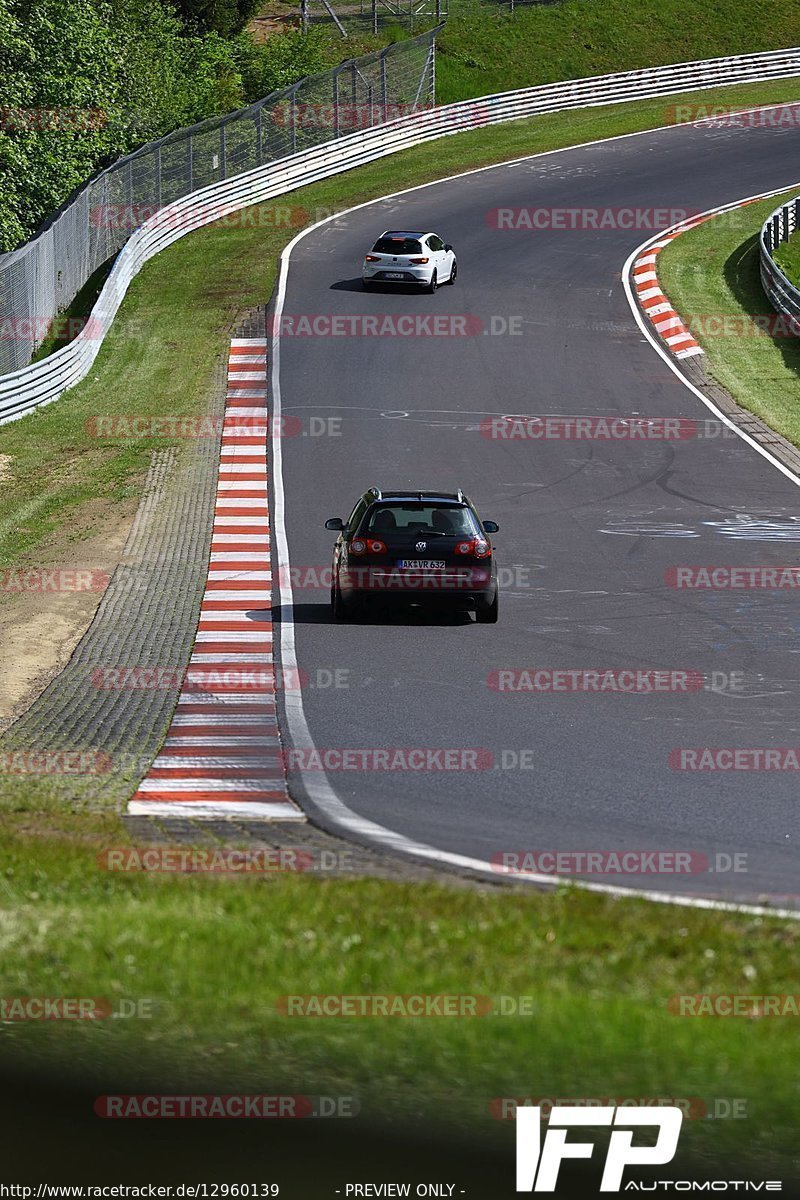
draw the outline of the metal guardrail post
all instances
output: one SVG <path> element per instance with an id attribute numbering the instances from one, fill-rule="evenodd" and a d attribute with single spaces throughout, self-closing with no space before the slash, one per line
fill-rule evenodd
<path id="1" fill-rule="evenodd" d="M 381 53 L 380 64 L 382 120 L 387 121 L 388 103 L 387 80 L 387 69 L 386 60 L 387 50 Z"/>
<path id="2" fill-rule="evenodd" d="M 213 139 L 219 124 L 210 120 L 150 144 L 106 169 L 102 176 L 122 172 L 131 159 L 142 166 L 159 209 L 168 206 L 178 219 L 167 227 L 163 220 L 149 219 L 128 238 L 91 313 L 101 331 L 95 339 L 78 338 L 40 363 L 25 365 L 26 347 L 0 344 L 0 403 L 0 424 L 52 401 L 87 375 L 130 283 L 144 262 L 184 235 L 208 223 L 213 206 L 222 203 L 232 212 L 401 150 L 462 131 L 477 103 L 483 107 L 483 124 L 497 124 L 550 112 L 579 111 L 598 104 L 618 104 L 750 81 L 800 78 L 800 47 L 785 50 L 732 57 L 529 87 L 447 106 L 421 110 L 376 128 L 351 132 L 339 128 L 340 137 L 305 147 L 296 132 L 299 118 L 298 88 L 307 86 L 308 81 L 266 97 L 268 103 L 289 101 L 293 158 L 288 151 L 289 138 L 282 139 L 278 158 L 258 170 L 242 169 L 231 155 L 230 177 L 187 193 L 185 174 L 178 180 L 169 147 L 195 135 Z M 86 232 L 87 246 L 80 245 L 85 265 L 93 270 L 103 261 L 90 256 L 105 252 L 107 240 L 91 235 L 89 204 L 101 202 L 96 179 L 61 211 L 80 203 L 86 211 L 81 221 L 74 211 L 69 222 L 48 226 L 27 246 L 0 258 L 5 304 L 0 319 L 29 319 L 30 291 L 20 267 L 41 271 L 47 283 L 66 271 L 68 263 L 52 233 L 57 228 Z M 800 316 L 800 291 L 785 278 L 771 258 L 768 246 L 777 244 L 779 230 L 772 214 L 761 229 L 762 279 L 772 302 Z M 436 31 L 430 31 L 392 50 L 393 58 L 413 49 L 412 63 L 428 48 L 418 92 L 436 82 L 432 56 Z M 359 60 L 367 73 L 375 72 L 374 92 L 369 99 L 374 111 L 380 55 L 377 51 Z M 385 95 L 390 113 L 392 99 L 407 101 L 407 76 Z M 227 118 L 252 122 L 253 107 Z M 328 71 L 315 78 L 315 87 L 331 87 Z M 357 86 L 357 75 L 352 69 L 352 86 Z M 299 141 L 304 154 L 296 154 Z"/>
<path id="3" fill-rule="evenodd" d="M 780 316 L 787 318 L 786 328 L 795 336 L 800 336 L 800 290 L 787 278 L 773 258 L 773 254 L 778 245 L 787 240 L 798 227 L 797 221 L 800 214 L 800 197 L 795 197 L 767 217 L 762 226 L 759 242 L 760 272 L 762 286 L 771 305 Z"/>
<path id="4" fill-rule="evenodd" d="M 333 118 L 334 138 L 338 139 L 340 135 L 339 89 L 339 70 L 335 69 L 332 73 L 333 95 Z"/>

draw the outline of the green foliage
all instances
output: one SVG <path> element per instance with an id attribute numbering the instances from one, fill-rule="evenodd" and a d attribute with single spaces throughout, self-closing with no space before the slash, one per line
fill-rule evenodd
<path id="1" fill-rule="evenodd" d="M 0 0 L 0 250 L 11 249 L 27 236 L 100 166 L 173 129 L 232 109 L 243 103 L 244 90 L 231 45 L 217 34 L 188 34 L 174 10 L 155 0 L 38 0 Z"/>
<path id="2" fill-rule="evenodd" d="M 242 81 L 247 102 L 252 102 L 272 92 L 289 86 L 304 76 L 320 72 L 331 66 L 329 42 L 326 32 L 320 29 L 312 29 L 305 35 L 298 30 L 290 30 L 270 38 L 265 43 L 255 44 L 246 34 L 236 38 L 234 45 L 234 56 Z"/>
<path id="3" fill-rule="evenodd" d="M 306 36 L 292 29 L 257 46 L 247 33 L 237 32 L 257 5 L 256 0 L 189 0 L 175 5 L 163 0 L 0 0 L 0 252 L 11 250 L 30 237 L 44 220 L 99 168 L 146 143 L 179 128 L 234 110 L 329 66 L 335 61 L 330 37 L 317 29 Z"/>
<path id="4" fill-rule="evenodd" d="M 261 0 L 175 0 L 171 4 L 166 0 L 168 7 L 175 8 L 188 27 L 204 32 L 216 32 L 224 37 L 228 37 L 242 30 L 261 5 Z"/>

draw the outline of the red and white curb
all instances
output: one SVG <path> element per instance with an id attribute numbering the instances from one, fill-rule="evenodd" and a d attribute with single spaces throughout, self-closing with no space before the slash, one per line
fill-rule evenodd
<path id="1" fill-rule="evenodd" d="M 631 269 L 633 290 L 640 307 L 655 331 L 668 350 L 679 360 L 705 353 L 661 289 L 656 268 L 659 254 L 665 247 L 682 234 L 724 213 L 756 203 L 778 192 L 753 197 L 714 209 L 684 222 L 667 231 L 659 238 L 640 247 Z"/>
<path id="2" fill-rule="evenodd" d="M 137 815 L 306 820 L 304 815 L 289 798 L 280 750 L 276 708 L 271 605 L 270 525 L 268 504 L 266 338 L 237 338 L 231 342 L 225 411 L 209 569 L 196 638 L 175 713 L 161 751 L 130 802 L 128 812 Z"/>
<path id="3" fill-rule="evenodd" d="M 645 247 L 645 253 L 633 263 L 633 285 L 638 302 L 655 331 L 675 357 L 682 359 L 703 354 L 704 352 L 661 290 L 656 269 L 658 256 L 662 250 L 681 234 L 709 219 L 705 216 L 687 222 Z"/>

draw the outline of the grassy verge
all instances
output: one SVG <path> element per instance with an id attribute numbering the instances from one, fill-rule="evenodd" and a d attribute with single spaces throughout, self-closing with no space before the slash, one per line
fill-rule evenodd
<path id="1" fill-rule="evenodd" d="M 50 829 L 33 838 L 19 817 L 3 835 L 4 942 L 2 995 L 76 995 L 148 1002 L 153 1016 L 60 1027 L 54 1023 L 5 1025 L 6 1056 L 68 1069 L 82 1061 L 120 1081 L 169 1080 L 170 1090 L 262 1090 L 266 1071 L 273 1087 L 357 1096 L 365 1118 L 438 1120 L 444 1111 L 488 1144 L 501 1132 L 489 1113 L 492 1098 L 525 1096 L 671 1097 L 691 1102 L 695 1115 L 721 1097 L 745 1100 L 750 1161 L 766 1155 L 772 1171 L 783 1167 L 775 1148 L 791 1145 L 799 1085 L 788 1065 L 796 1040 L 796 1021 L 684 1018 L 667 1010 L 674 993 L 793 992 L 800 928 L 757 918 L 665 909 L 642 902 L 621 902 L 569 891 L 527 896 L 365 880 L 348 882 L 285 875 L 267 880 L 107 874 L 97 868 L 94 851 L 124 839 L 109 819 L 87 830 Z M 311 1018 L 280 1015 L 279 996 L 307 994 L 450 994 L 526 998 L 527 1015 L 420 1018 Z M 741 1157 L 740 1121 L 688 1121 L 684 1142 L 696 1158 Z"/>
<path id="2" fill-rule="evenodd" d="M 773 257 L 784 273 L 794 284 L 800 283 L 800 239 L 795 232 L 789 240 L 777 247 Z M 776 203 L 772 209 L 779 207 Z"/>
<path id="3" fill-rule="evenodd" d="M 691 60 L 793 46 L 800 40 L 800 9 L 788 0 L 761 0 L 755 5 L 743 5 L 737 0 L 713 0 L 704 7 L 702 22 L 682 0 L 608 0 L 600 5 L 593 0 L 567 0 L 560 4 L 519 6 L 512 15 L 509 9 L 479 0 L 451 0 L 450 18 L 438 41 L 437 98 L 442 102 L 560 80 Z"/>
<path id="4" fill-rule="evenodd" d="M 266 1062 L 273 1084 L 300 1091 L 354 1094 L 372 1116 L 421 1118 L 429 1127 L 447 1111 L 478 1141 L 498 1138 L 488 1103 L 497 1096 L 618 1096 L 745 1100 L 748 1138 L 737 1121 L 690 1121 L 684 1140 L 696 1157 L 789 1171 L 799 1086 L 790 1067 L 796 1043 L 796 1021 L 681 1019 L 666 1008 L 673 993 L 794 992 L 799 929 L 773 920 L 668 909 L 577 893 L 502 894 L 368 880 L 346 882 L 291 875 L 263 880 L 108 875 L 97 868 L 96 852 L 128 840 L 113 813 L 70 813 L 62 802 L 14 788 L 0 806 L 0 937 L 3 947 L 1 995 L 93 995 L 156 1000 L 154 1017 L 73 1025 L 5 1025 L 6 1057 L 76 1070 L 85 1061 L 114 1075 L 119 1090 L 145 1075 L 169 1079 L 168 1086 L 263 1090 Z M 12 479 L 0 492 L 0 563 L 33 556 L 51 531 L 71 522 L 89 497 L 110 503 L 136 489 L 153 443 L 98 444 L 86 422 L 98 414 L 154 415 L 202 413 L 237 310 L 265 301 L 274 283 L 277 254 L 294 229 L 274 228 L 275 209 L 265 206 L 238 228 L 216 226 L 189 236 L 152 261 L 136 279 L 89 378 L 60 402 L 2 430 L 2 451 L 11 456 Z M 310 216 L 459 170 L 664 123 L 665 99 L 648 104 L 558 115 L 459 135 L 296 192 L 288 203 Z M 449 1019 L 288 1019 L 276 1013 L 276 996 L 291 993 L 449 993 L 531 997 L 531 1016 Z M 712 101 L 739 104 L 797 98 L 796 81 L 710 92 Z"/>
<path id="5" fill-rule="evenodd" d="M 134 282 L 90 375 L 63 400 L 1 430 L 1 451 L 11 457 L 10 473 L 0 492 L 0 567 L 33 563 L 48 537 L 66 523 L 75 524 L 75 512 L 95 498 L 111 504 L 136 492 L 155 444 L 151 441 L 108 442 L 93 435 L 95 416 L 195 415 L 204 412 L 214 375 L 237 311 L 264 302 L 272 290 L 279 251 L 300 223 L 366 199 L 463 170 L 563 146 L 659 126 L 667 120 L 667 109 L 679 96 L 642 103 L 548 115 L 503 126 L 474 130 L 425 145 L 299 191 L 270 205 L 247 211 L 241 223 L 212 226 L 185 238 L 150 262 Z M 793 80 L 692 93 L 693 101 L 736 105 L 797 99 L 800 82 Z M 96 513 L 81 526 L 89 531 L 102 517 Z M 293 229 L 280 217 L 291 208 Z"/>
<path id="6" fill-rule="evenodd" d="M 68 306 L 52 322 L 45 337 L 33 356 L 32 361 L 37 362 L 55 352 L 71 342 L 85 323 L 113 266 L 113 259 L 100 267 L 93 273 Z"/>
<path id="7" fill-rule="evenodd" d="M 758 231 L 769 213 L 794 194 L 797 190 L 718 216 L 676 239 L 659 255 L 660 282 L 678 312 L 687 321 L 706 352 L 708 371 L 743 405 L 796 445 L 800 445 L 800 342 L 797 338 L 769 335 L 750 320 L 774 317 L 759 280 Z M 788 265 L 799 263 L 795 245 L 780 248 Z"/>

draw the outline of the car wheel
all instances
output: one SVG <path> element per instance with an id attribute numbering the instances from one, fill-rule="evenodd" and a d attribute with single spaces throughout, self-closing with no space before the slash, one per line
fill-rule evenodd
<path id="1" fill-rule="evenodd" d="M 448 283 L 452 285 L 455 283 L 457 276 L 458 269 L 457 260 L 454 259 L 453 262 L 451 273 Z"/>
<path id="2" fill-rule="evenodd" d="M 334 619 L 340 621 L 349 619 L 350 614 L 350 608 L 344 601 L 338 584 L 334 582 L 331 587 L 331 606 Z"/>
<path id="3" fill-rule="evenodd" d="M 499 609 L 499 595 L 496 591 L 493 601 L 489 604 L 481 605 L 476 611 L 476 621 L 479 623 L 495 623 L 498 621 Z"/>
<path id="4" fill-rule="evenodd" d="M 437 273 L 435 269 L 427 286 L 427 290 L 430 294 L 434 294 L 436 292 L 438 285 Z"/>

